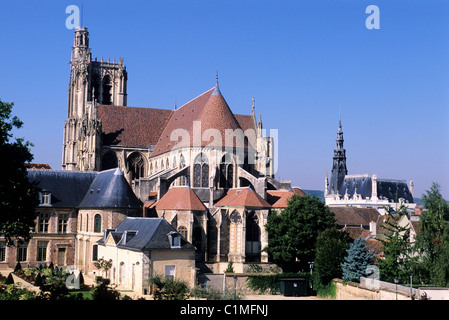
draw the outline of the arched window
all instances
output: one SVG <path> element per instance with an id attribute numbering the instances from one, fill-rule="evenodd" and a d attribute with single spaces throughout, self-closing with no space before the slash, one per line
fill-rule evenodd
<path id="1" fill-rule="evenodd" d="M 128 158 L 128 165 L 131 175 L 132 180 L 137 179 L 138 179 L 145 176 L 145 160 L 142 154 L 138 152 L 133 152 Z"/>
<path id="2" fill-rule="evenodd" d="M 178 233 L 185 239 L 187 239 L 188 233 L 187 228 L 183 226 L 180 226 L 178 229 Z"/>
<path id="3" fill-rule="evenodd" d="M 233 186 L 233 176 L 234 172 L 233 168 L 232 159 L 230 155 L 226 154 L 222 157 L 220 165 L 220 187 L 223 188 L 232 188 Z"/>
<path id="4" fill-rule="evenodd" d="M 180 185 L 183 186 L 188 186 L 190 185 L 190 181 L 188 173 L 186 175 L 182 175 L 180 181 Z M 186 165 L 186 164 L 184 156 L 181 153 L 180 160 L 180 167 L 181 169 L 187 166 Z"/>
<path id="5" fill-rule="evenodd" d="M 112 89 L 111 81 L 109 75 L 106 75 L 103 79 L 102 83 L 103 87 L 102 96 L 102 104 L 107 105 L 108 105 L 112 104 L 111 97 L 111 87 Z"/>
<path id="6" fill-rule="evenodd" d="M 194 187 L 203 188 L 208 188 L 209 186 L 209 167 L 207 159 L 207 157 L 202 153 L 195 158 L 194 165 Z"/>
<path id="7" fill-rule="evenodd" d="M 260 262 L 260 230 L 258 218 L 257 214 L 253 211 L 247 213 L 246 220 L 246 247 L 245 256 L 246 254 L 245 261 L 248 262 Z"/>
<path id="8" fill-rule="evenodd" d="M 96 214 L 94 218 L 94 232 L 101 232 L 101 216 L 100 214 Z"/>
<path id="9" fill-rule="evenodd" d="M 253 211 L 252 211 L 247 215 L 246 222 L 246 241 L 254 242 L 256 241 L 260 241 L 260 228 L 258 224 L 258 218 L 257 214 Z"/>

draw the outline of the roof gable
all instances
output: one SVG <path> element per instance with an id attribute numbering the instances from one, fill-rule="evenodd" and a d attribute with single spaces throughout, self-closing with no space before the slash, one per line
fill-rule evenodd
<path id="1" fill-rule="evenodd" d="M 215 204 L 216 207 L 241 207 L 264 208 L 269 208 L 272 206 L 266 201 L 258 194 L 250 188 L 246 187 L 242 188 L 229 189 L 226 195 Z"/>
<path id="2" fill-rule="evenodd" d="M 133 231 L 133 237 L 126 242 L 120 241 L 116 246 L 127 249 L 144 251 L 151 250 L 165 250 L 174 249 L 170 246 L 169 239 L 169 234 L 177 231 L 165 219 L 161 218 L 147 218 L 127 217 L 123 222 L 118 225 L 115 232 L 125 234 L 126 232 Z M 196 248 L 184 239 L 181 240 L 181 246 L 176 250 L 193 250 Z"/>
<path id="3" fill-rule="evenodd" d="M 235 133 L 240 129 L 243 137 L 244 132 L 239 122 L 243 123 L 245 129 L 254 129 L 254 124 L 251 124 L 247 116 L 239 116 L 239 121 L 233 114 L 221 93 L 216 86 L 183 105 L 179 109 L 175 110 L 167 123 L 151 156 L 153 157 L 178 148 L 195 146 L 210 147 L 237 146 L 248 147 L 248 141 L 245 139 L 236 139 L 240 137 L 230 139 L 226 139 L 227 133 Z M 255 131 L 252 138 L 252 134 L 247 137 L 251 145 L 255 140 Z M 220 133 L 221 137 L 213 136 L 216 132 Z"/>
<path id="4" fill-rule="evenodd" d="M 195 193 L 193 189 L 185 186 L 180 187 L 174 187 L 170 188 L 164 196 L 160 200 L 155 207 L 158 210 L 180 210 L 203 211 L 208 209 L 205 206 Z"/>

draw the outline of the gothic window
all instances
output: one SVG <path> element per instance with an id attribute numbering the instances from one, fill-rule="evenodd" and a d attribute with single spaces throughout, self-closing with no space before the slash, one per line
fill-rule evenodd
<path id="1" fill-rule="evenodd" d="M 209 186 L 209 167 L 207 159 L 207 157 L 202 153 L 195 158 L 194 165 L 194 187 L 203 188 L 208 188 Z"/>
<path id="2" fill-rule="evenodd" d="M 103 78 L 102 85 L 102 104 L 109 105 L 113 104 L 112 103 L 111 98 L 111 81 L 109 75 L 107 75 Z"/>
<path id="3" fill-rule="evenodd" d="M 132 180 L 137 179 L 144 177 L 145 173 L 145 160 L 141 153 L 137 152 L 134 152 L 129 156 L 128 161 L 128 167 L 130 171 Z"/>
<path id="4" fill-rule="evenodd" d="M 190 182 L 188 172 L 186 175 L 182 175 L 180 181 L 180 185 L 184 186 L 188 185 L 186 186 L 190 185 Z M 180 160 L 180 167 L 181 169 L 185 167 L 186 165 L 184 156 L 181 153 Z"/>
<path id="5" fill-rule="evenodd" d="M 260 239 L 260 228 L 258 224 L 258 218 L 257 214 L 253 211 L 252 211 L 247 215 L 246 222 L 246 241 L 252 241 L 250 242 L 259 241 Z"/>
<path id="6" fill-rule="evenodd" d="M 225 154 L 222 158 L 220 165 L 220 187 L 223 188 L 232 188 L 233 186 L 233 176 L 234 172 L 233 167 L 231 156 L 229 154 Z"/>
<path id="7" fill-rule="evenodd" d="M 100 214 L 96 214 L 94 218 L 94 232 L 101 232 L 101 216 Z"/>

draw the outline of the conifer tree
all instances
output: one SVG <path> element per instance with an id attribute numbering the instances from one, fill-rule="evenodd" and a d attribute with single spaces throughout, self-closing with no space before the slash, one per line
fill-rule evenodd
<path id="1" fill-rule="evenodd" d="M 366 241 L 360 237 L 352 243 L 347 251 L 347 256 L 346 256 L 342 265 L 343 280 L 359 282 L 361 277 L 367 276 L 366 270 L 368 266 L 372 263 L 373 257 L 372 253 L 366 246 Z"/>

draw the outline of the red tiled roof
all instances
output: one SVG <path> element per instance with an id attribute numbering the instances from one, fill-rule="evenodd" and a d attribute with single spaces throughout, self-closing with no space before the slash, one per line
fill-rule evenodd
<path id="1" fill-rule="evenodd" d="M 156 145 L 163 129 L 173 112 L 172 110 L 149 108 L 142 108 L 123 106 L 98 105 L 97 113 L 102 122 L 102 126 L 104 137 L 104 144 L 109 145 L 140 146 L 146 147 L 152 145 Z"/>
<path id="2" fill-rule="evenodd" d="M 364 226 L 368 226 L 371 221 L 377 222 L 380 215 L 376 209 L 372 208 L 345 207 L 329 207 L 330 211 L 334 213 L 337 225 L 358 226 L 362 225 Z"/>
<path id="3" fill-rule="evenodd" d="M 267 190 L 267 199 L 268 203 L 270 203 L 273 208 L 286 208 L 288 205 L 288 199 L 295 194 L 301 195 L 302 196 L 306 194 L 299 188 L 293 188 L 293 191 L 281 190 Z"/>
<path id="4" fill-rule="evenodd" d="M 230 109 L 217 87 L 209 90 L 185 104 L 175 111 L 167 123 L 151 156 L 153 157 L 170 151 L 174 148 L 188 147 L 193 146 L 241 146 L 248 147 L 238 142 L 232 141 L 233 145 L 228 145 L 226 139 L 226 130 L 232 130 L 241 129 L 239 122 Z M 205 141 L 201 138 L 208 136 L 204 132 L 209 129 L 216 129 L 221 135 L 221 140 L 216 140 L 212 135 L 209 140 Z M 196 136 L 194 130 L 194 121 L 199 121 L 201 126 L 201 130 Z M 247 117 L 239 117 L 240 121 L 244 124 L 245 128 L 250 128 Z M 189 140 L 181 138 L 183 133 L 188 133 Z M 173 141 L 174 137 L 178 139 Z"/>
<path id="5" fill-rule="evenodd" d="M 202 211 L 207 210 L 204 205 L 198 197 L 193 190 L 185 186 L 180 187 L 171 187 L 168 191 L 160 200 L 155 206 L 156 210 L 183 210 Z"/>
<path id="6" fill-rule="evenodd" d="M 30 169 L 46 169 L 50 170 L 52 169 L 49 164 L 30 163 L 25 163 L 24 166 Z"/>
<path id="7" fill-rule="evenodd" d="M 269 208 L 272 206 L 268 202 L 263 199 L 260 195 L 250 188 L 244 187 L 246 188 L 241 188 L 229 189 L 226 195 L 215 204 L 216 207 L 242 207 L 265 208 Z"/>

